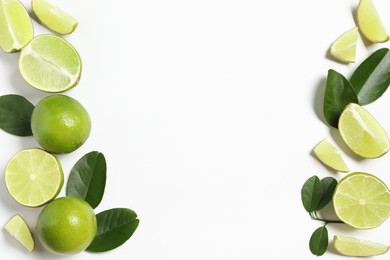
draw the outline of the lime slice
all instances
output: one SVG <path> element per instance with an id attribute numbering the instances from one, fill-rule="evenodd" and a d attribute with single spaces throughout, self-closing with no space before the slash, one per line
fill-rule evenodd
<path id="1" fill-rule="evenodd" d="M 74 47 L 65 40 L 60 37 L 53 35 L 41 35 L 36 37 L 27 45 L 21 51 L 19 59 L 19 70 L 24 79 L 33 87 L 39 90 L 47 92 L 63 92 L 76 86 L 80 80 L 82 64 L 79 54 Z"/>
<path id="2" fill-rule="evenodd" d="M 371 42 L 377 43 L 389 41 L 389 36 L 373 3 L 372 0 L 360 0 L 359 4 L 357 8 L 356 15 L 357 23 L 360 30 L 364 37 Z"/>
<path id="3" fill-rule="evenodd" d="M 25 247 L 28 251 L 32 252 L 34 248 L 34 241 L 31 234 L 30 230 L 27 224 L 23 218 L 19 215 L 15 215 L 8 221 L 4 227 L 4 229 Z"/>
<path id="4" fill-rule="evenodd" d="M 16 154 L 8 163 L 5 170 L 5 182 L 9 193 L 16 201 L 22 205 L 30 207 L 39 207 L 54 199 L 59 193 L 62 187 L 64 178 L 62 168 L 58 159 L 53 155 L 43 150 L 34 148 L 32 149 L 25 149 Z"/>
<path id="5" fill-rule="evenodd" d="M 337 185 L 333 195 L 333 202 L 336 215 L 345 223 L 353 227 L 360 229 L 370 229 L 378 226 L 390 215 L 390 193 L 387 187 L 380 179 L 373 175 L 361 172 L 355 172 L 344 177 Z"/>
<path id="6" fill-rule="evenodd" d="M 73 32 L 78 26 L 78 21 L 73 18 L 72 16 L 65 12 L 61 9 L 45 0 L 32 0 L 31 4 L 33 10 L 40 22 L 46 26 L 50 29 L 58 33 L 63 34 L 69 34 Z"/>
<path id="7" fill-rule="evenodd" d="M 338 126 L 342 138 L 352 151 L 364 158 L 374 158 L 382 156 L 389 151 L 389 140 L 386 132 L 371 114 L 361 106 L 357 104 L 351 103 L 343 110 L 340 116 Z"/>
<path id="8" fill-rule="evenodd" d="M 362 240 L 355 238 L 351 237 L 339 236 L 335 235 L 333 240 L 333 244 L 335 248 L 340 254 L 348 256 L 363 257 L 373 256 L 380 255 L 385 253 L 389 250 L 389 246 L 382 244 L 366 240 Z"/>
<path id="9" fill-rule="evenodd" d="M 333 42 L 330 48 L 330 52 L 331 56 L 338 60 L 342 62 L 348 63 L 352 63 L 355 62 L 356 58 L 356 45 L 358 37 L 358 29 L 359 28 L 355 27 L 342 34 L 342 35 Z"/>
<path id="10" fill-rule="evenodd" d="M 339 150 L 334 146 L 326 139 L 324 139 L 313 149 L 314 153 L 320 161 L 329 167 L 337 171 L 344 172 L 348 172 L 349 170 L 348 166 L 347 166 L 342 157 Z"/>
<path id="11" fill-rule="evenodd" d="M 0 0 L 0 47 L 6 52 L 14 52 L 18 51 L 24 47 L 33 37 L 33 28 L 31 20 L 25 8 L 22 3 L 17 0 Z"/>

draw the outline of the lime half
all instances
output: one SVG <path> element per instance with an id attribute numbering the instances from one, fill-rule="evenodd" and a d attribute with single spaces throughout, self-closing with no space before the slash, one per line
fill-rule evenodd
<path id="1" fill-rule="evenodd" d="M 336 188 L 333 195 L 333 202 L 336 215 L 345 223 L 353 227 L 360 229 L 368 229 L 377 227 L 385 220 L 386 220 L 390 213 L 390 193 L 388 188 L 380 179 L 373 175 L 361 172 L 355 172 L 348 175 L 341 179 Z"/>
<path id="2" fill-rule="evenodd" d="M 355 27 L 342 34 L 342 35 L 333 42 L 330 48 L 330 52 L 331 56 L 340 61 L 346 63 L 351 63 L 355 62 L 356 58 L 356 45 L 358 38 L 358 29 L 359 28 Z"/>
<path id="3" fill-rule="evenodd" d="M 333 240 L 333 244 L 335 248 L 340 254 L 348 256 L 362 257 L 366 257 L 380 255 L 385 253 L 389 250 L 389 246 L 383 244 L 370 241 L 366 240 L 363 240 L 351 237 L 339 236 L 335 235 Z"/>
<path id="4" fill-rule="evenodd" d="M 320 161 L 329 167 L 337 171 L 343 172 L 347 172 L 350 170 L 349 169 L 342 157 L 339 150 L 334 146 L 326 139 L 324 139 L 313 149 L 314 153 Z"/>
<path id="5" fill-rule="evenodd" d="M 63 92 L 76 86 L 80 79 L 82 67 L 81 59 L 75 48 L 65 40 L 60 37 L 53 35 L 41 35 L 36 37 L 25 47 L 21 51 L 19 59 L 19 70 L 24 79 L 33 87 L 39 90 L 47 92 Z"/>
<path id="6" fill-rule="evenodd" d="M 16 215 L 10 219 L 6 224 L 4 227 L 5 231 L 6 229 L 10 235 L 11 235 L 19 242 L 29 251 L 33 251 L 34 247 L 34 241 L 31 234 L 30 230 L 28 226 L 24 220 L 20 215 Z"/>
<path id="7" fill-rule="evenodd" d="M 30 207 L 39 207 L 54 199 L 59 193 L 62 187 L 64 178 L 62 168 L 58 159 L 53 155 L 43 150 L 34 148 L 32 149 L 25 149 L 16 154 L 8 163 L 5 170 L 5 180 L 6 186 L 10 194 L 16 201 L 22 205 Z"/>

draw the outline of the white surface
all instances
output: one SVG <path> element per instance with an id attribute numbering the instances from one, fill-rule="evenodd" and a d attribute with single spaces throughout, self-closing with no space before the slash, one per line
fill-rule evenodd
<path id="1" fill-rule="evenodd" d="M 108 176 L 105 197 L 96 212 L 115 207 L 129 207 L 137 212 L 141 222 L 133 237 L 122 247 L 104 254 L 81 253 L 68 259 L 200 260 L 231 259 L 314 259 L 308 248 L 309 236 L 321 223 L 310 220 L 301 203 L 300 190 L 305 180 L 315 174 L 321 177 L 332 176 L 338 179 L 345 175 L 331 173 L 310 154 L 312 148 L 324 138 L 340 143 L 339 135 L 322 122 L 322 100 L 327 69 L 332 68 L 349 77 L 357 65 L 373 51 L 381 47 L 390 47 L 389 43 L 366 46 L 359 40 L 358 45 L 357 64 L 345 65 L 334 62 L 326 57 L 328 46 L 343 32 L 355 26 L 352 14 L 358 0 L 287 1 L 229 0 L 166 1 L 148 0 L 140 1 L 52 0 L 79 20 L 80 26 L 72 35 L 64 37 L 78 49 L 83 60 L 83 73 L 80 85 L 66 93 L 82 102 L 90 113 L 93 124 L 92 134 L 86 144 L 74 153 L 60 156 L 66 174 L 81 156 L 92 150 L 104 152 L 108 163 Z M 0 53 L 0 94 L 14 93 L 23 95 L 35 104 L 46 95 L 29 87 L 20 77 L 17 67 L 18 54 Z M 5 231 L 0 237 L 0 257 L 12 259 L 45 259 L 60 258 L 44 251 L 39 244 L 32 254 L 27 253 Z M 0 227 L 14 214 L 19 213 L 26 217 L 32 229 L 40 209 L 23 208 L 10 198 L 2 181 L 0 185 Z M 32 137 L 19 138 L 0 131 L 0 171 L 3 172 L 8 159 L 20 149 L 37 146 Z M 344 149 L 346 162 L 352 169 L 374 173 L 390 184 L 389 155 L 376 160 L 358 161 Z M 335 234 L 356 236 L 389 244 L 390 220 L 377 229 L 360 231 L 339 225 L 328 225 L 330 238 Z M 390 129 L 390 95 L 386 92 L 383 98 L 367 107 L 386 129 Z M 390 1 L 376 0 L 376 4 L 390 32 Z M 347 259 L 334 253 L 331 248 L 321 259 Z M 35 34 L 50 33 L 34 21 Z M 30 1 L 23 2 L 30 11 Z"/>

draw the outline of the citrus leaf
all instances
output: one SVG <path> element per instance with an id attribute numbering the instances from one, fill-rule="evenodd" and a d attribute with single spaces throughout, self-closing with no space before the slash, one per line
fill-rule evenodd
<path id="1" fill-rule="evenodd" d="M 323 196 L 323 189 L 321 181 L 317 176 L 313 176 L 307 180 L 304 184 L 301 191 L 301 197 L 303 205 L 306 211 L 310 213 L 311 212 L 316 211 L 321 200 Z"/>
<path id="2" fill-rule="evenodd" d="M 332 199 L 333 194 L 337 184 L 337 180 L 332 177 L 326 177 L 321 180 L 321 182 L 323 190 L 323 195 L 318 205 L 316 210 L 319 210 L 326 206 Z"/>
<path id="3" fill-rule="evenodd" d="M 137 228 L 139 224 L 139 220 L 135 212 L 129 209 L 123 208 L 115 208 L 108 210 L 104 211 L 96 215 L 97 223 L 98 227 L 96 236 L 90 245 L 86 250 L 93 252 L 103 252 L 111 250 L 116 248 L 120 246 L 124 243 L 130 238 Z"/>
<path id="4" fill-rule="evenodd" d="M 106 163 L 104 155 L 101 152 L 93 151 L 83 156 L 73 167 L 69 175 L 66 191 L 67 196 L 76 197 L 83 199 L 89 203 L 92 208 L 96 208 L 100 203 L 103 197 L 105 187 L 106 179 Z"/>
<path id="5" fill-rule="evenodd" d="M 11 94 L 9 95 L 4 95 L 0 97 L 0 128 L 9 133 L 14 135 L 21 136 L 32 136 L 31 123 L 31 115 L 34 108 L 34 105 L 30 103 L 27 99 L 22 96 L 18 95 Z"/>
<path id="6" fill-rule="evenodd" d="M 324 116 L 327 122 L 332 126 L 336 128 L 338 127 L 338 121 L 341 113 L 344 109 L 349 103 L 358 103 L 358 99 L 356 94 L 352 86 L 346 78 L 341 74 L 334 70 L 329 70 L 328 73 L 326 86 L 324 100 L 323 108 Z"/>
<path id="7" fill-rule="evenodd" d="M 326 227 L 322 226 L 314 231 L 310 239 L 309 246 L 310 250 L 314 255 L 319 256 L 323 255 L 326 251 L 328 246 L 328 232 Z"/>
<path id="8" fill-rule="evenodd" d="M 390 84 L 390 54 L 389 49 L 383 48 L 376 51 L 360 64 L 354 72 L 350 80 L 351 83 L 354 89 L 357 94 L 360 105 L 365 105 L 370 103 L 376 100 L 384 94 Z"/>

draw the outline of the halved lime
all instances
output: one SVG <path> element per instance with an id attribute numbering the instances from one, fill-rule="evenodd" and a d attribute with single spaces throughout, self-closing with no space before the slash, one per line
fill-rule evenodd
<path id="1" fill-rule="evenodd" d="M 39 207 L 54 199 L 59 193 L 62 187 L 64 178 L 61 165 L 58 159 L 53 155 L 41 149 L 31 148 L 33 149 L 26 149 L 19 152 L 14 156 L 11 159 L 8 163 L 5 170 L 5 180 L 6 186 L 10 194 L 16 201 L 22 205 L 30 207 Z"/>
<path id="2" fill-rule="evenodd" d="M 378 122 L 368 111 L 358 104 L 350 103 L 343 111 L 340 116 L 338 124 L 338 128 L 342 137 L 342 138 L 351 150 L 362 157 L 367 158 L 374 158 L 382 156 L 389 151 L 390 146 L 389 139 L 386 132 Z"/>
<path id="3" fill-rule="evenodd" d="M 27 224 L 23 218 L 19 215 L 15 215 L 8 221 L 4 227 L 5 231 L 6 229 L 10 235 L 11 235 L 19 242 L 29 251 L 33 251 L 34 247 L 34 241 L 31 234 L 30 230 Z"/>
<path id="4" fill-rule="evenodd" d="M 70 15 L 58 7 L 45 0 L 32 0 L 31 4 L 33 10 L 40 22 L 46 26 L 50 29 L 58 33 L 63 34 L 69 34 L 73 32 L 77 28 L 78 24 L 77 20 L 76 20 Z"/>
<path id="5" fill-rule="evenodd" d="M 17 0 L 0 0 L 0 47 L 6 52 L 14 52 L 18 51 L 24 47 L 33 37 L 33 28 L 31 20 L 25 8 L 22 3 Z"/>
<path id="6" fill-rule="evenodd" d="M 376 43 L 385 42 L 390 39 L 388 34 L 372 0 L 360 0 L 356 12 L 356 17 L 358 26 L 361 32 L 368 41 Z"/>
<path id="7" fill-rule="evenodd" d="M 342 62 L 348 63 L 352 63 L 355 62 L 356 58 L 356 45 L 358 37 L 358 28 L 356 27 L 349 30 L 344 33 L 333 42 L 330 48 L 330 52 L 331 56 L 338 60 Z"/>
<path id="8" fill-rule="evenodd" d="M 314 153 L 320 161 L 329 167 L 337 171 L 343 172 L 347 172 L 350 170 L 349 169 L 342 157 L 340 151 L 334 146 L 326 139 L 324 139 L 313 149 Z"/>
<path id="9" fill-rule="evenodd" d="M 65 40 L 60 37 L 53 35 L 39 35 L 32 40 L 21 51 L 19 59 L 19 70 L 24 79 L 33 87 L 39 90 L 47 92 L 63 92 L 76 86 L 80 80 L 82 65 L 80 56 L 74 47 Z"/>
<path id="10" fill-rule="evenodd" d="M 383 221 L 387 219 L 390 213 L 390 193 L 385 183 L 375 176 L 371 174 L 360 172 L 355 172 L 348 175 L 341 179 L 337 185 L 333 195 L 333 203 L 336 215 L 345 223 L 353 227 L 360 229 L 369 229 L 379 226 Z"/>
<path id="11" fill-rule="evenodd" d="M 352 237 L 341 236 L 335 235 L 333 240 L 333 244 L 335 248 L 340 254 L 348 256 L 362 257 L 366 257 L 380 255 L 386 253 L 390 247 L 386 245 L 379 243 L 366 240 L 363 240 Z"/>

